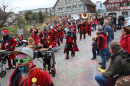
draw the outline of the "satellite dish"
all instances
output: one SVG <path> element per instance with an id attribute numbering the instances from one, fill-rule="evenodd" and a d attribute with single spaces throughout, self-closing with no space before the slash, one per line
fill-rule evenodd
<path id="1" fill-rule="evenodd" d="M 81 17 L 77 14 L 72 14 L 71 17 L 73 17 L 74 20 L 77 20 Z"/>

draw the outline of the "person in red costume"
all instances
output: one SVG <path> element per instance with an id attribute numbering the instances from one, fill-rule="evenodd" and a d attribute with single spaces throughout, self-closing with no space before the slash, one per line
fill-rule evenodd
<path id="1" fill-rule="evenodd" d="M 92 32 L 91 27 L 92 22 L 89 20 L 88 21 L 88 26 L 87 24 L 88 30 L 88 37 L 90 35 L 91 37 L 91 30 Z"/>
<path id="2" fill-rule="evenodd" d="M 3 41 L 1 45 L 1 49 L 8 51 L 14 51 L 17 43 L 16 40 L 9 35 L 8 34 L 8 30 L 3 30 L 2 33 L 3 37 Z M 8 62 L 8 67 L 10 67 L 6 69 L 9 69 L 13 67 L 14 69 L 16 65 L 14 59 L 15 58 L 16 58 L 14 54 L 13 56 L 12 52 L 9 56 L 10 57 L 6 56 L 4 59 L 5 62 L 7 58 Z M 11 60 L 13 60 L 13 65 L 11 64 Z"/>
<path id="3" fill-rule="evenodd" d="M 77 41 L 76 30 L 76 26 L 74 22 L 72 22 L 72 30 L 74 31 L 76 39 Z"/>
<path id="4" fill-rule="evenodd" d="M 51 30 L 49 26 L 45 25 L 45 28 L 44 26 L 42 33 L 41 31 L 42 36 L 41 34 L 42 38 L 42 42 L 41 43 L 43 46 L 43 48 L 50 48 L 50 49 L 58 46 L 56 46 L 57 44 L 57 40 L 53 31 L 54 30 Z M 50 69 L 51 71 L 51 73 L 54 77 L 56 72 L 55 65 L 55 55 L 53 55 L 54 60 L 53 69 L 52 71 L 49 66 L 48 67 L 49 72 L 50 74 Z"/>
<path id="5" fill-rule="evenodd" d="M 32 29 L 30 29 L 30 33 L 32 33 L 32 37 L 35 41 L 36 45 L 37 44 L 38 36 L 38 28 L 34 27 L 36 26 L 34 24 Z"/>
<path id="6" fill-rule="evenodd" d="M 68 23 L 68 30 L 66 40 L 65 48 L 64 49 L 64 53 L 66 53 L 66 59 L 69 59 L 69 51 L 71 51 L 71 56 L 74 57 L 75 56 L 75 52 L 80 50 L 77 48 L 79 47 L 77 47 L 75 34 L 73 30 L 72 29 L 71 23 L 69 21 Z"/>
<path id="7" fill-rule="evenodd" d="M 16 68 L 11 75 L 9 79 L 9 86 L 54 86 L 53 82 L 50 76 L 47 72 L 40 69 L 36 67 L 36 66 L 33 62 L 33 60 L 34 54 L 32 49 L 30 48 L 25 47 L 23 48 L 18 51 L 13 51 L 12 53 L 18 57 L 16 59 L 15 57 L 16 66 L 17 66 Z"/>
<path id="8" fill-rule="evenodd" d="M 86 36 L 86 22 L 85 21 L 87 20 L 83 20 L 82 22 L 81 20 L 80 29 L 80 41 L 82 38 L 82 33 L 84 36 L 84 40 L 86 38 L 85 34 Z"/>
<path id="9" fill-rule="evenodd" d="M 58 44 L 60 47 L 60 40 L 63 44 L 64 32 L 64 28 L 62 23 L 59 24 L 57 35 L 58 33 Z"/>

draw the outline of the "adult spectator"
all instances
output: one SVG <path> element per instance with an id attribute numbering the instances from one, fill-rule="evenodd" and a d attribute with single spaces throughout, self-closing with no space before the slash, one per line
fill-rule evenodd
<path id="1" fill-rule="evenodd" d="M 104 31 L 106 32 L 107 38 L 107 45 L 108 46 L 111 41 L 112 41 L 111 38 L 112 29 L 109 25 L 109 21 L 104 21 L 105 28 Z M 109 53 L 109 49 L 107 46 L 107 52 L 106 56 L 107 54 L 106 60 L 107 58 L 107 62 L 110 56 L 111 58 L 111 54 Z"/>
<path id="2" fill-rule="evenodd" d="M 95 17 L 92 21 L 92 26 L 95 31 L 96 29 L 97 21 Z"/>
<path id="3" fill-rule="evenodd" d="M 115 14 L 113 18 L 113 22 L 114 28 L 113 26 L 114 29 L 114 33 L 116 30 L 116 19 L 117 21 Z"/>
<path id="4" fill-rule="evenodd" d="M 121 28 L 121 16 L 118 16 L 118 30 L 122 29 Z"/>
<path id="5" fill-rule="evenodd" d="M 123 27 L 122 28 L 122 35 L 120 40 L 120 44 L 123 49 L 130 53 L 130 28 L 125 26 Z"/>
<path id="6" fill-rule="evenodd" d="M 99 27 L 100 24 L 100 18 L 98 16 L 97 21 Z"/>
<path id="7" fill-rule="evenodd" d="M 53 83 L 52 79 L 51 78 L 47 72 L 40 69 L 36 67 L 34 66 L 36 66 L 33 62 L 33 56 L 34 58 L 33 54 L 34 56 L 32 49 L 25 47 L 23 48 L 19 51 L 13 51 L 12 53 L 18 57 L 15 59 L 16 65 L 17 63 L 17 68 L 15 69 L 10 77 L 9 81 L 9 83 L 10 81 L 9 86 L 54 86 Z"/>
<path id="8" fill-rule="evenodd" d="M 114 77 L 112 76 L 118 75 L 118 77 L 126 76 L 130 75 L 130 62 L 127 60 L 130 60 L 130 58 L 124 57 L 123 58 L 125 59 L 122 59 L 122 55 L 123 49 L 121 48 L 119 43 L 115 41 L 113 43 L 112 41 L 109 45 L 109 50 L 112 55 L 110 64 L 109 68 L 105 70 L 105 71 L 101 73 L 103 75 L 96 75 L 95 78 L 96 82 L 97 81 L 100 86 L 105 86 L 104 83 L 105 81 L 105 83 L 109 83 L 107 78 Z"/>
<path id="9" fill-rule="evenodd" d="M 97 27 L 99 32 L 98 33 L 99 37 L 98 35 L 97 44 L 97 48 L 99 49 L 99 53 L 101 57 L 102 61 L 102 62 L 98 64 L 102 65 L 102 67 L 100 68 L 105 69 L 106 69 L 106 55 L 105 54 L 107 50 L 107 36 L 105 32 L 103 30 L 102 26 L 99 26 Z"/>
<path id="10" fill-rule="evenodd" d="M 23 39 L 23 28 L 22 30 L 20 26 L 18 30 L 17 29 L 17 34 L 22 36 L 22 41 Z"/>
<path id="11" fill-rule="evenodd" d="M 125 25 L 124 24 L 125 19 L 123 15 L 121 17 L 122 22 L 121 23 L 121 27 Z"/>
<path id="12" fill-rule="evenodd" d="M 101 27 L 103 24 L 103 17 L 101 15 L 100 20 Z"/>
<path id="13" fill-rule="evenodd" d="M 111 31 L 111 39 L 114 39 L 114 33 L 113 24 L 113 20 L 111 15 L 109 18 L 109 26 L 110 26 L 112 30 Z"/>

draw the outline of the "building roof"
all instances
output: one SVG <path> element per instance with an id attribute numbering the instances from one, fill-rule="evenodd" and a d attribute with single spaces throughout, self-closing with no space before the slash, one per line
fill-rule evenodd
<path id="1" fill-rule="evenodd" d="M 82 2 L 88 5 L 95 6 L 96 8 L 96 5 L 90 0 L 81 0 Z"/>
<path id="2" fill-rule="evenodd" d="M 83 3 L 89 5 L 97 7 L 96 6 L 91 0 L 90 0 L 81 0 Z M 53 8 L 54 9 L 57 4 L 59 0 L 57 0 Z"/>

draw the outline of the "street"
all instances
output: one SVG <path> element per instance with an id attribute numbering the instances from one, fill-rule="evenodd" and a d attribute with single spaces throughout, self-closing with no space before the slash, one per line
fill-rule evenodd
<path id="1" fill-rule="evenodd" d="M 97 64 L 102 61 L 99 55 L 96 60 L 91 60 L 92 56 L 92 50 L 91 46 L 92 42 L 92 37 L 96 37 L 96 31 L 93 31 L 92 34 L 92 36 L 88 36 L 88 34 L 86 34 L 86 38 L 84 41 L 83 36 L 81 42 L 79 38 L 79 33 L 77 33 L 77 43 L 79 50 L 79 52 L 76 52 L 75 57 L 71 57 L 71 52 L 69 53 L 69 57 L 70 57 L 67 61 L 65 58 L 66 54 L 63 53 L 66 40 L 64 39 L 63 43 L 61 43 L 60 50 L 55 54 L 56 64 L 56 75 L 57 76 L 53 77 L 50 75 L 52 78 L 53 82 L 55 86 L 98 86 L 97 82 L 95 80 L 95 75 L 100 74 L 102 73 L 96 68 L 100 67 L 101 66 Z M 6 75 L 4 78 L 0 78 L 0 80 L 1 86 L 8 86 L 9 82 L 9 78 L 14 69 L 11 69 L 6 71 L 7 74 Z M 117 41 L 119 42 L 121 34 L 121 30 L 116 30 L 118 31 L 114 32 L 115 37 L 113 41 Z M 34 62 L 38 68 L 43 68 L 42 63 L 35 59 Z M 107 68 L 108 68 L 110 61 L 110 59 L 107 63 Z M 16 48 L 19 49 L 21 48 Z"/>

